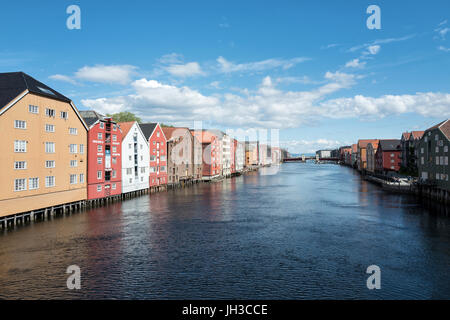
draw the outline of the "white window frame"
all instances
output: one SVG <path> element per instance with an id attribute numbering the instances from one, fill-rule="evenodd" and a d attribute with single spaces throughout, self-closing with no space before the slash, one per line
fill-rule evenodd
<path id="1" fill-rule="evenodd" d="M 39 107 L 34 105 L 29 105 L 28 111 L 30 112 L 28 113 L 37 114 L 39 113 Z"/>
<path id="2" fill-rule="evenodd" d="M 15 161 L 14 164 L 14 169 L 17 170 L 26 170 L 27 168 L 27 162 L 25 161 Z"/>
<path id="3" fill-rule="evenodd" d="M 46 124 L 45 127 L 45 131 L 47 132 L 54 133 L 55 131 L 55 125 L 51 124 Z"/>
<path id="4" fill-rule="evenodd" d="M 54 154 L 55 152 L 55 143 L 53 142 L 45 142 L 45 153 L 50 154 Z M 52 148 L 49 147 L 51 146 Z"/>
<path id="5" fill-rule="evenodd" d="M 56 183 L 55 180 L 56 182 L 55 176 L 46 176 L 46 183 L 45 181 L 46 188 L 48 188 L 55 187 Z M 51 182 L 53 183 L 50 183 Z"/>
<path id="6" fill-rule="evenodd" d="M 15 192 L 26 191 L 27 189 L 27 179 L 25 178 L 21 178 L 19 179 L 15 179 L 14 182 L 14 190 Z"/>
<path id="7" fill-rule="evenodd" d="M 17 129 L 26 130 L 27 128 L 27 122 L 24 120 L 14 120 L 14 128 Z"/>
<path id="8" fill-rule="evenodd" d="M 77 128 L 69 128 L 69 134 L 74 135 L 78 135 L 78 131 Z"/>
<path id="9" fill-rule="evenodd" d="M 29 178 L 29 190 L 35 190 L 39 189 L 39 178 L 37 177 L 33 178 Z M 36 181 L 36 185 L 35 183 Z"/>
<path id="10" fill-rule="evenodd" d="M 55 160 L 46 160 L 45 163 L 45 167 L 48 168 L 55 168 Z M 53 166 L 48 166 L 51 165 Z"/>
<path id="11" fill-rule="evenodd" d="M 70 174 L 70 184 L 76 184 L 78 183 L 77 180 L 78 175 L 76 174 Z"/>
<path id="12" fill-rule="evenodd" d="M 69 147 L 69 152 L 72 154 L 77 154 L 78 152 L 77 147 L 78 149 L 78 145 L 76 144 L 70 144 Z"/>
<path id="13" fill-rule="evenodd" d="M 27 141 L 23 140 L 15 140 L 14 143 L 14 152 L 17 153 L 26 153 L 27 151 Z"/>

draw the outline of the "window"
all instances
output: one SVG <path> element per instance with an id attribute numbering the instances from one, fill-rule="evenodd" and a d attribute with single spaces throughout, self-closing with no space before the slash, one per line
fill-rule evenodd
<path id="1" fill-rule="evenodd" d="M 439 165 L 439 158 L 437 155 L 436 159 L 435 163 L 436 161 L 436 165 Z"/>
<path id="2" fill-rule="evenodd" d="M 141 167 L 141 173 L 145 173 L 145 167 Z"/>
<path id="3" fill-rule="evenodd" d="M 26 129 L 26 121 L 20 120 L 15 120 L 14 123 L 14 128 L 21 129 Z"/>
<path id="4" fill-rule="evenodd" d="M 448 163 L 448 156 L 445 156 L 444 159 L 444 165 L 446 165 L 447 167 Z"/>
<path id="5" fill-rule="evenodd" d="M 425 180 L 429 179 L 428 178 L 428 173 L 426 172 L 422 172 L 422 174 L 421 178 Z"/>
<path id="6" fill-rule="evenodd" d="M 55 177 L 53 176 L 46 176 L 46 187 L 54 187 L 55 185 Z"/>
<path id="7" fill-rule="evenodd" d="M 38 112 L 38 106 L 30 105 L 29 106 L 29 113 L 38 114 L 39 110 Z"/>
<path id="8" fill-rule="evenodd" d="M 440 174 L 438 173 L 436 173 L 436 180 L 440 180 Z"/>
<path id="9" fill-rule="evenodd" d="M 46 108 L 46 116 L 51 117 L 55 117 L 55 111 L 54 109 Z"/>
<path id="10" fill-rule="evenodd" d="M 26 189 L 26 179 L 15 179 L 15 184 L 14 191 L 25 191 Z"/>
<path id="11" fill-rule="evenodd" d="M 68 113 L 64 111 L 61 111 L 60 114 L 61 119 L 67 119 L 68 117 Z"/>
<path id="12" fill-rule="evenodd" d="M 160 137 L 160 132 L 158 131 L 157 133 L 157 137 Z"/>
<path id="13" fill-rule="evenodd" d="M 117 163 L 117 158 L 115 157 L 112 158 L 112 163 L 115 164 Z"/>
<path id="14" fill-rule="evenodd" d="M 102 147 L 103 146 L 99 145 L 98 144 L 97 149 L 98 152 L 102 152 Z"/>
<path id="15" fill-rule="evenodd" d="M 84 183 L 84 174 L 80 174 L 79 177 L 79 181 L 80 183 Z"/>
<path id="16" fill-rule="evenodd" d="M 50 124 L 46 124 L 45 128 L 46 132 L 55 132 L 55 126 Z"/>
<path id="17" fill-rule="evenodd" d="M 102 157 L 98 157 L 97 159 L 97 163 L 100 164 L 102 164 Z"/>
<path id="18" fill-rule="evenodd" d="M 16 161 L 14 164 L 14 169 L 19 170 L 23 170 L 27 168 L 27 164 L 26 161 Z"/>
<path id="19" fill-rule="evenodd" d="M 79 145 L 75 144 L 70 144 L 70 153 L 75 154 L 77 153 L 77 146 Z"/>
<path id="20" fill-rule="evenodd" d="M 113 170 L 112 173 L 112 177 L 115 178 L 116 178 L 116 170 Z"/>
<path id="21" fill-rule="evenodd" d="M 102 186 L 101 185 L 97 185 L 97 192 L 101 192 L 102 190 Z"/>
<path id="22" fill-rule="evenodd" d="M 153 145 L 157 144 L 156 143 L 156 141 L 153 141 Z"/>
<path id="23" fill-rule="evenodd" d="M 114 147 L 112 147 L 112 152 L 115 153 L 117 152 L 117 147 L 112 146 Z"/>
<path id="24" fill-rule="evenodd" d="M 70 166 L 73 167 L 77 167 L 77 160 L 70 160 Z"/>
<path id="25" fill-rule="evenodd" d="M 102 133 L 98 133 L 98 140 L 102 140 L 103 136 Z"/>
<path id="26" fill-rule="evenodd" d="M 77 128 L 69 128 L 69 134 L 73 135 L 77 135 L 78 133 Z"/>
<path id="27" fill-rule="evenodd" d="M 47 169 L 48 168 L 55 168 L 55 161 L 53 160 L 47 160 L 45 165 Z"/>
<path id="28" fill-rule="evenodd" d="M 84 144 L 80 144 L 79 148 L 80 146 L 79 150 L 80 152 L 78 153 L 83 154 L 84 154 Z"/>
<path id="29" fill-rule="evenodd" d="M 113 135 L 112 138 L 113 141 L 117 141 L 117 135 Z"/>
<path id="30" fill-rule="evenodd" d="M 17 152 L 22 153 L 26 152 L 26 141 L 18 140 L 17 139 L 14 143 L 14 152 Z"/>
<path id="31" fill-rule="evenodd" d="M 435 152 L 438 153 L 439 153 L 439 148 L 437 145 L 435 148 Z"/>
<path id="32" fill-rule="evenodd" d="M 435 141 L 438 141 L 439 137 L 436 133 L 435 137 Z"/>
<path id="33" fill-rule="evenodd" d="M 150 161 L 155 161 L 156 159 L 157 158 L 153 155 L 150 156 Z"/>
<path id="34" fill-rule="evenodd" d="M 55 143 L 53 142 L 45 142 L 45 152 L 48 153 L 55 153 Z"/>
<path id="35" fill-rule="evenodd" d="M 421 160 L 421 164 L 424 165 L 424 158 L 422 155 Z"/>
<path id="36" fill-rule="evenodd" d="M 132 178 L 129 178 L 129 182 L 130 184 L 134 181 L 133 180 Z"/>
<path id="37" fill-rule="evenodd" d="M 424 152 L 424 148 L 421 148 L 421 154 L 425 153 Z"/>
<path id="38" fill-rule="evenodd" d="M 126 173 L 127 171 L 127 175 L 131 175 L 132 173 L 132 168 L 127 168 L 127 169 Z"/>
<path id="39" fill-rule="evenodd" d="M 100 122 L 100 128 L 103 129 L 104 127 L 104 122 Z"/>
<path id="40" fill-rule="evenodd" d="M 129 144 L 129 149 L 132 149 L 132 144 Z"/>
<path id="41" fill-rule="evenodd" d="M 166 170 L 166 167 L 165 166 L 161 166 L 161 167 L 160 171 L 163 172 L 167 171 Z"/>
<path id="42" fill-rule="evenodd" d="M 129 160 L 131 161 L 132 160 L 132 156 L 130 154 L 129 156 Z"/>
<path id="43" fill-rule="evenodd" d="M 70 184 L 77 184 L 77 175 L 75 174 L 71 174 L 70 177 Z"/>
<path id="44" fill-rule="evenodd" d="M 116 190 L 116 183 L 113 183 L 112 185 L 112 189 L 115 190 Z"/>
<path id="45" fill-rule="evenodd" d="M 448 151 L 448 146 L 446 146 L 448 145 L 444 146 L 444 153 L 447 153 Z"/>
<path id="46" fill-rule="evenodd" d="M 143 149 L 143 145 L 141 143 L 140 145 L 140 149 L 142 150 Z"/>
<path id="47" fill-rule="evenodd" d="M 117 125 L 114 124 L 113 126 L 113 130 L 116 131 L 117 129 Z"/>
<path id="48" fill-rule="evenodd" d="M 29 181 L 29 190 L 34 190 L 39 188 L 39 178 L 35 177 L 37 178 L 30 178 Z"/>
<path id="49" fill-rule="evenodd" d="M 97 179 L 102 179 L 102 171 L 97 171 Z"/>

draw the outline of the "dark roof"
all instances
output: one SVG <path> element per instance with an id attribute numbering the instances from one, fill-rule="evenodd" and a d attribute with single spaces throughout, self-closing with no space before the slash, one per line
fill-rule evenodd
<path id="1" fill-rule="evenodd" d="M 78 112 L 80 113 L 80 114 L 83 119 L 88 127 L 91 127 L 96 121 L 105 119 L 103 115 L 96 112 L 97 111 L 89 110 L 83 110 Z"/>
<path id="2" fill-rule="evenodd" d="M 157 123 L 141 123 L 139 125 L 143 133 L 147 140 L 149 140 L 150 137 L 154 130 L 157 125 Z"/>
<path id="3" fill-rule="evenodd" d="M 381 147 L 382 151 L 397 151 L 401 150 L 401 140 L 395 139 L 387 139 L 385 140 L 379 140 L 379 147 Z"/>
<path id="4" fill-rule="evenodd" d="M 30 92 L 38 95 L 47 97 L 70 103 L 72 101 L 63 95 L 44 84 L 40 82 L 28 75 L 22 72 L 12 72 L 8 73 L 0 73 L 0 110 L 13 100 L 20 94 L 27 89 Z"/>

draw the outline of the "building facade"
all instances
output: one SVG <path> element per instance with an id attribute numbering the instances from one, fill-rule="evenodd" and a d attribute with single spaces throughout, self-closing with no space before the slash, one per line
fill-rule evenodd
<path id="1" fill-rule="evenodd" d="M 149 174 L 150 154 L 148 142 L 140 128 L 139 124 L 135 121 L 127 122 L 119 123 L 122 133 L 122 193 L 127 193 L 147 189 L 149 188 Z"/>
<path id="2" fill-rule="evenodd" d="M 245 144 L 236 140 L 235 141 L 235 168 L 236 172 L 242 172 L 245 166 Z"/>
<path id="3" fill-rule="evenodd" d="M 150 163 L 149 184 L 150 188 L 155 187 L 167 185 L 168 181 L 167 172 L 167 140 L 161 127 L 159 123 L 144 123 L 139 125 L 146 139 L 149 143 L 150 159 Z"/>
<path id="4" fill-rule="evenodd" d="M 219 138 L 211 131 L 203 130 L 190 130 L 196 139 L 201 143 L 202 149 L 202 180 L 210 180 L 217 177 L 221 176 L 222 170 L 220 157 L 221 155 L 221 146 Z"/>
<path id="5" fill-rule="evenodd" d="M 376 161 L 375 156 L 378 148 L 379 140 L 375 140 L 377 141 L 371 142 L 367 145 L 367 171 L 374 173 L 375 171 Z"/>
<path id="6" fill-rule="evenodd" d="M 78 111 L 70 99 L 26 74 L 21 72 L 0 73 L 0 127 L 2 131 L 0 162 L 0 217 L 85 200 L 87 195 L 86 187 L 87 167 L 87 128 Z"/>
<path id="7" fill-rule="evenodd" d="M 442 190 L 450 191 L 450 180 L 449 182 L 450 168 L 448 163 L 450 143 L 450 120 L 448 119 L 426 130 L 417 145 L 419 154 L 418 161 L 418 168 L 420 180 Z"/>
<path id="8" fill-rule="evenodd" d="M 87 161 L 88 168 L 87 185 L 87 200 L 111 197 L 122 194 L 122 161 L 121 156 L 122 136 L 120 128 L 110 117 L 106 117 L 94 111 L 79 111 L 88 127 L 87 150 L 88 154 Z"/>
<path id="9" fill-rule="evenodd" d="M 367 147 L 368 143 L 375 142 L 378 140 L 374 139 L 361 139 L 363 140 L 358 140 L 357 147 L 357 158 L 356 163 L 357 161 L 357 167 L 359 171 L 362 171 L 367 169 Z"/>
<path id="10" fill-rule="evenodd" d="M 375 156 L 375 172 L 383 174 L 387 174 L 390 172 L 398 172 L 400 168 L 401 162 L 401 155 L 402 151 L 401 146 L 401 141 L 397 139 L 381 139 L 379 141 L 377 150 Z"/>
<path id="11" fill-rule="evenodd" d="M 259 164 L 259 142 L 257 141 L 246 141 L 245 144 L 245 166 L 248 167 L 258 166 Z"/>

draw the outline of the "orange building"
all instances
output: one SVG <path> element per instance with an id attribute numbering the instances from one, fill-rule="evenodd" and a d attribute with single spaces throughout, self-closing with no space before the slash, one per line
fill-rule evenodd
<path id="1" fill-rule="evenodd" d="M 42 209 L 85 200 L 87 195 L 86 183 L 87 163 L 86 159 L 87 153 L 87 127 L 70 99 L 24 73 L 20 72 L 0 73 L 0 127 L 2 132 L 0 162 L 0 217 Z"/>
<path id="2" fill-rule="evenodd" d="M 357 166 L 358 170 L 362 171 L 367 169 L 367 146 L 368 144 L 373 142 L 374 143 L 378 141 L 377 139 L 364 139 L 362 140 L 358 140 L 357 147 Z"/>

